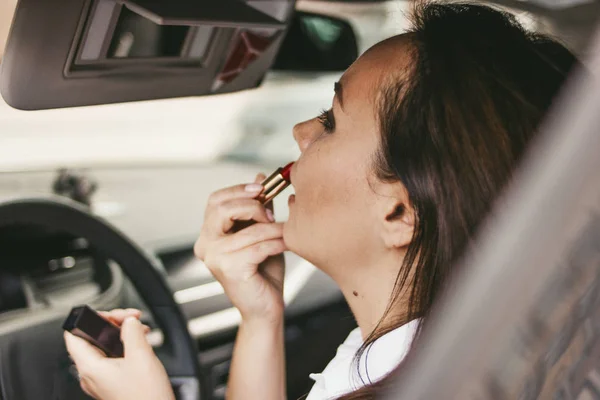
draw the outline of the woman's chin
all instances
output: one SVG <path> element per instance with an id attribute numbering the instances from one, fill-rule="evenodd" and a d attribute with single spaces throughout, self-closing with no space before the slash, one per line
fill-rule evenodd
<path id="1" fill-rule="evenodd" d="M 312 263 L 311 261 L 313 254 L 312 250 L 314 246 L 314 242 L 310 241 L 314 238 L 309 234 L 298 229 L 296 221 L 290 213 L 287 220 L 283 224 L 283 239 L 287 250 Z"/>

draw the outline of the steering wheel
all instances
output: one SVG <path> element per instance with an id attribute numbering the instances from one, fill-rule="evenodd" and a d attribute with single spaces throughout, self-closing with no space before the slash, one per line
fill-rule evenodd
<path id="1" fill-rule="evenodd" d="M 200 390 L 206 391 L 208 385 L 201 385 L 197 348 L 187 329 L 187 324 L 166 283 L 156 267 L 156 261 L 116 229 L 90 213 L 84 207 L 65 199 L 45 198 L 7 201 L 0 202 L 0 228 L 25 224 L 54 229 L 59 228 L 65 233 L 85 238 L 107 259 L 113 260 L 119 264 L 147 305 L 164 336 L 163 346 L 157 350 L 157 354 L 176 389 L 177 399 L 196 400 L 200 399 Z M 67 314 L 50 310 L 15 322 L 0 325 L 0 398 L 4 400 L 37 400 L 41 399 L 66 400 L 88 398 L 79 387 L 79 383 L 69 371 L 72 367 L 69 362 L 64 343 L 62 325 Z"/>

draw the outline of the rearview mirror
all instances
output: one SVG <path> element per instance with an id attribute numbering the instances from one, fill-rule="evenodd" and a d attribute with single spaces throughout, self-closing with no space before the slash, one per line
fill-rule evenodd
<path id="1" fill-rule="evenodd" d="M 358 58 L 358 48 L 357 41 L 354 31 L 349 23 L 343 20 L 327 16 L 302 12 L 296 12 L 272 68 L 274 70 L 297 71 L 344 71 Z"/>

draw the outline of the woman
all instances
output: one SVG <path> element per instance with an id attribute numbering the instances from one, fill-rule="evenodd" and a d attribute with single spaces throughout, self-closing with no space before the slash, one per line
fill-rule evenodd
<path id="1" fill-rule="evenodd" d="M 440 292 L 448 285 L 455 266 L 514 171 L 576 58 L 565 48 L 551 39 L 526 32 L 511 16 L 482 6 L 462 4 L 431 4 L 416 7 L 411 31 L 375 45 L 351 66 L 336 85 L 332 108 L 318 117 L 297 125 L 293 133 L 302 153 L 290 174 L 296 195 L 290 199 L 289 221 L 280 224 L 255 198 L 261 188 L 258 184 L 239 185 L 219 191 L 210 196 L 201 233 L 195 247 L 196 255 L 204 261 L 242 315 L 230 373 L 228 399 L 285 399 L 283 332 L 283 250 L 293 251 L 323 270 L 338 283 L 360 327 L 351 334 L 323 373 L 312 376 L 316 382 L 307 399 L 372 399 L 385 388 L 429 314 Z M 81 339 L 66 335 L 68 348 L 82 376 L 82 387 L 95 397 L 103 399 L 162 399 L 173 398 L 163 369 L 144 339 L 142 326 L 132 317 L 122 325 L 126 357 L 109 361 Z M 119 324 L 137 311 L 116 311 L 109 315 Z M 234 233 L 233 224 L 239 220 L 253 220 L 258 223 Z"/>

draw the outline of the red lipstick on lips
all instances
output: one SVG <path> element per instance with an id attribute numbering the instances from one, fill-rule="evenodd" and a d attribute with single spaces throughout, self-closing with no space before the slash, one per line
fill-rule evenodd
<path id="1" fill-rule="evenodd" d="M 291 170 L 292 167 L 294 163 L 295 162 L 291 162 L 282 168 L 281 174 L 286 181 L 291 182 L 290 178 Z"/>
<path id="2" fill-rule="evenodd" d="M 291 182 L 290 179 L 291 169 L 294 163 L 292 162 L 281 168 L 279 168 L 262 182 L 261 183 L 264 189 L 257 197 L 257 198 L 261 203 L 265 204 L 272 200 L 276 196 L 289 186 Z"/>

